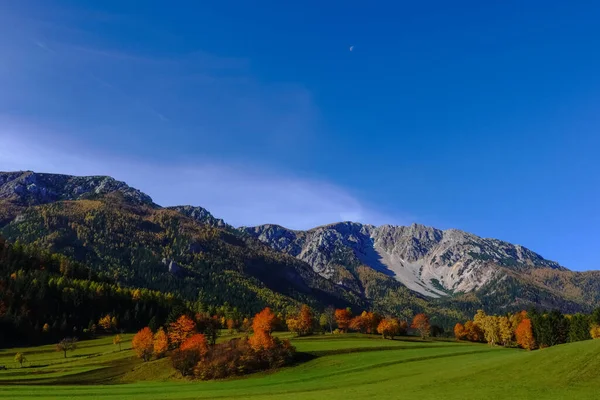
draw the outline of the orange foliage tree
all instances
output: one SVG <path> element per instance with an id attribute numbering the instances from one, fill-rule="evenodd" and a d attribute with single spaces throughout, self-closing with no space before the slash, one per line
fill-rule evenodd
<path id="1" fill-rule="evenodd" d="M 237 324 L 235 320 L 231 318 L 228 318 L 226 322 L 226 326 L 230 334 L 232 334 L 236 328 L 237 326 Z"/>
<path id="2" fill-rule="evenodd" d="M 465 338 L 470 341 L 476 342 L 480 342 L 484 340 L 484 335 L 483 331 L 479 325 L 470 320 L 465 323 L 464 327 L 465 331 Z"/>
<path id="3" fill-rule="evenodd" d="M 184 340 L 181 345 L 180 348 L 181 351 L 190 351 L 197 352 L 201 358 L 203 356 L 208 352 L 208 343 L 205 335 L 201 334 L 193 334 L 193 335 Z"/>
<path id="4" fill-rule="evenodd" d="M 208 352 L 208 343 L 205 335 L 196 333 L 188 337 L 181 343 L 180 348 L 174 351 L 171 356 L 173 367 L 179 371 L 184 376 L 191 375 L 195 367 Z"/>
<path id="5" fill-rule="evenodd" d="M 146 327 L 141 330 L 133 337 L 132 342 L 132 347 L 135 351 L 137 355 L 145 361 L 149 361 L 152 355 L 153 351 L 153 336 L 152 332 L 149 327 Z"/>
<path id="6" fill-rule="evenodd" d="M 387 318 L 380 321 L 377 328 L 377 332 L 381 334 L 384 339 L 388 337 L 393 340 L 394 336 L 399 335 L 401 328 L 399 322 L 395 319 L 391 318 Z"/>
<path id="7" fill-rule="evenodd" d="M 465 338 L 466 337 L 466 333 L 465 328 L 462 323 L 456 323 L 455 327 L 454 328 L 454 333 L 456 340 L 460 340 Z"/>
<path id="8" fill-rule="evenodd" d="M 420 336 L 424 339 L 430 335 L 431 327 L 430 323 L 429 318 L 426 314 L 420 313 L 415 316 L 411 325 L 411 328 L 415 329 L 419 332 Z"/>
<path id="9" fill-rule="evenodd" d="M 186 315 L 182 315 L 174 322 L 169 325 L 168 333 L 169 341 L 173 346 L 177 347 L 186 339 L 194 333 L 196 329 L 196 323 Z"/>
<path id="10" fill-rule="evenodd" d="M 163 328 L 161 326 L 154 336 L 153 345 L 154 354 L 160 358 L 165 354 L 168 349 L 169 345 L 168 337 Z"/>
<path id="11" fill-rule="evenodd" d="M 303 304 L 300 309 L 298 315 L 289 318 L 285 321 L 290 331 L 295 333 L 299 336 L 309 335 L 313 333 L 314 321 L 313 313 L 311 309 L 307 305 Z"/>
<path id="12" fill-rule="evenodd" d="M 535 348 L 535 342 L 533 334 L 531 320 L 525 317 L 519 324 L 515 332 L 517 342 L 522 348 L 526 349 L 531 350 Z"/>
<path id="13" fill-rule="evenodd" d="M 336 309 L 335 312 L 335 317 L 336 323 L 341 331 L 346 332 L 349 328 L 352 317 L 352 315 L 349 309 Z"/>
<path id="14" fill-rule="evenodd" d="M 253 335 L 249 338 L 249 342 L 252 348 L 256 350 L 260 350 L 273 348 L 275 345 L 275 341 L 271 334 L 276 321 L 276 317 L 269 307 L 256 314 L 252 322 Z"/>

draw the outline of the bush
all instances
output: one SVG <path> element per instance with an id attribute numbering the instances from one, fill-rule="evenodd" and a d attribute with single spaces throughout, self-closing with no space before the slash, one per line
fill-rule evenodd
<path id="1" fill-rule="evenodd" d="M 246 337 L 242 339 L 233 339 L 226 343 L 215 345 L 210 349 L 196 366 L 194 370 L 194 375 L 201 380 L 220 379 L 232 376 L 237 376 L 280 367 L 290 363 L 294 359 L 295 349 L 288 340 L 280 340 L 274 337 L 274 345 L 267 349 L 257 349 L 252 347 Z"/>

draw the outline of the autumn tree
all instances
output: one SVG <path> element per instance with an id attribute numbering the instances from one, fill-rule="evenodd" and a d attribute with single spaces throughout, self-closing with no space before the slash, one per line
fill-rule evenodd
<path id="1" fill-rule="evenodd" d="M 98 324 L 103 329 L 106 331 L 110 330 L 112 326 L 112 319 L 110 314 L 106 314 L 105 316 L 99 319 Z"/>
<path id="2" fill-rule="evenodd" d="M 459 322 L 460 323 L 456 323 L 454 327 L 454 333 L 456 340 L 461 340 L 465 338 L 467 333 L 466 333 L 464 325 Z"/>
<path id="3" fill-rule="evenodd" d="M 535 343 L 532 327 L 531 320 L 525 317 L 520 323 L 517 328 L 515 332 L 516 340 L 517 342 L 522 348 L 530 350 L 534 349 L 536 344 Z"/>
<path id="4" fill-rule="evenodd" d="M 236 328 L 236 322 L 234 319 L 230 318 L 226 320 L 226 326 L 230 335 L 233 334 Z"/>
<path id="5" fill-rule="evenodd" d="M 120 352 L 122 349 L 122 340 L 121 335 L 117 334 L 113 339 L 113 343 L 114 345 L 118 345 Z"/>
<path id="6" fill-rule="evenodd" d="M 513 332 L 511 323 L 509 317 L 505 316 L 501 316 L 503 317 L 499 317 L 498 322 L 499 338 L 502 345 L 506 346 L 513 342 Z"/>
<path id="7" fill-rule="evenodd" d="M 499 342 L 500 342 L 500 333 L 498 317 L 485 315 L 480 321 L 475 323 L 481 326 L 484 332 L 484 336 L 487 342 L 492 346 Z"/>
<path id="8" fill-rule="evenodd" d="M 366 333 L 368 321 L 367 320 L 365 311 L 363 311 L 360 315 L 356 316 L 350 320 L 349 327 L 351 330 L 363 333 Z"/>
<path id="9" fill-rule="evenodd" d="M 151 359 L 153 351 L 153 336 L 152 332 L 149 327 L 145 327 L 139 331 L 132 339 L 132 347 L 136 353 L 138 357 L 143 359 L 144 361 L 148 361 Z"/>
<path id="10" fill-rule="evenodd" d="M 65 338 L 60 341 L 56 346 L 57 351 L 62 351 L 65 359 L 67 356 L 67 352 L 69 351 L 73 351 L 77 349 L 77 338 L 72 337 L 74 338 Z"/>
<path id="11" fill-rule="evenodd" d="M 196 330 L 196 323 L 186 315 L 181 315 L 176 321 L 169 324 L 168 335 L 170 344 L 175 347 L 179 346 L 183 341 L 193 334 Z"/>
<path id="12" fill-rule="evenodd" d="M 422 339 L 423 339 L 429 336 L 431 328 L 429 318 L 426 314 L 420 313 L 415 316 L 411 325 L 411 329 L 416 329 L 419 333 Z"/>
<path id="13" fill-rule="evenodd" d="M 307 305 L 303 304 L 300 309 L 298 314 L 287 319 L 286 323 L 290 331 L 295 333 L 299 336 L 309 335 L 313 333 L 314 319 L 312 311 Z"/>
<path id="14" fill-rule="evenodd" d="M 348 328 L 349 328 L 352 317 L 352 312 L 348 309 L 336 309 L 335 312 L 335 320 L 338 327 L 342 332 L 347 332 Z"/>
<path id="15" fill-rule="evenodd" d="M 371 334 L 377 332 L 377 328 L 382 319 L 382 317 L 377 313 L 364 311 L 361 315 L 363 328 L 366 333 Z"/>
<path id="16" fill-rule="evenodd" d="M 169 345 L 168 337 L 163 328 L 162 327 L 154 334 L 153 345 L 153 351 L 156 357 L 160 358 L 167 352 Z"/>
<path id="17" fill-rule="evenodd" d="M 178 370 L 184 377 L 192 374 L 195 367 L 208 352 L 208 343 L 205 335 L 196 333 L 188 337 L 181 343 L 180 348 L 173 352 L 171 358 L 174 368 Z"/>
<path id="18" fill-rule="evenodd" d="M 466 322 L 464 326 L 465 330 L 465 338 L 470 341 L 476 342 L 480 342 L 484 340 L 484 334 L 480 326 L 472 321 L 470 320 Z"/>
<path id="19" fill-rule="evenodd" d="M 384 339 L 389 338 L 393 340 L 394 336 L 397 336 L 400 332 L 400 324 L 396 319 L 392 318 L 385 318 L 380 321 L 377 327 L 377 332 L 381 334 Z"/>
<path id="20" fill-rule="evenodd" d="M 273 348 L 275 345 L 275 339 L 270 335 L 276 321 L 276 317 L 269 307 L 256 314 L 252 324 L 253 334 L 249 339 L 249 345 L 256 350 L 263 350 Z"/>
<path id="21" fill-rule="evenodd" d="M 208 351 L 208 343 L 205 335 L 201 334 L 194 334 L 188 338 L 180 345 L 180 350 L 185 351 L 193 351 L 197 353 L 202 356 Z"/>
<path id="22" fill-rule="evenodd" d="M 17 352 L 14 358 L 14 361 L 18 363 L 19 363 L 20 367 L 24 366 L 23 365 L 27 360 L 24 354 L 20 352 Z"/>
<path id="23" fill-rule="evenodd" d="M 591 337 L 594 339 L 600 339 L 600 325 L 596 324 L 592 324 L 592 325 L 589 332 Z"/>

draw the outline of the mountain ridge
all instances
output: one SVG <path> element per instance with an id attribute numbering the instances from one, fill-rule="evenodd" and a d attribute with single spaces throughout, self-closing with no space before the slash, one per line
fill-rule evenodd
<path id="1" fill-rule="evenodd" d="M 315 305 L 331 301 L 376 309 L 383 313 L 397 315 L 436 310 L 449 321 L 466 310 L 488 307 L 490 312 L 507 311 L 537 306 L 575 312 L 600 304 L 600 272 L 577 273 L 524 247 L 496 239 L 484 238 L 456 229 L 443 230 L 418 224 L 406 226 L 362 224 L 350 221 L 327 224 L 307 230 L 292 230 L 276 224 L 234 228 L 202 207 L 188 206 L 160 207 L 146 194 L 110 177 L 102 176 L 85 177 L 20 171 L 0 173 L 0 233 L 10 240 L 36 244 L 92 264 L 124 281 L 161 289 L 160 275 L 170 287 L 180 287 L 187 298 L 195 298 L 194 289 L 204 301 L 241 301 L 255 295 L 261 296 L 260 304 L 265 305 L 266 298 L 277 299 L 278 304 L 291 304 L 303 300 Z M 165 272 L 163 259 L 175 262 L 181 268 L 179 277 Z M 236 290 L 226 287 L 236 281 L 245 288 L 235 297 Z M 232 273 L 236 278 L 227 280 Z"/>

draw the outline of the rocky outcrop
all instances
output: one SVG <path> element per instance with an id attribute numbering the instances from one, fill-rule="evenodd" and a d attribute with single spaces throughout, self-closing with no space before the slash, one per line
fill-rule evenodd
<path id="1" fill-rule="evenodd" d="M 201 207 L 186 205 L 182 206 L 178 206 L 166 207 L 168 209 L 176 211 L 184 215 L 193 219 L 197 222 L 219 228 L 232 228 L 221 219 L 216 218 L 207 210 Z"/>
<path id="2" fill-rule="evenodd" d="M 410 289 L 431 297 L 440 297 L 453 293 L 474 291 L 501 277 L 505 269 L 519 270 L 537 267 L 566 270 L 555 262 L 546 260 L 539 255 L 521 246 L 494 239 L 487 239 L 454 229 L 444 231 L 422 225 L 400 226 L 384 225 L 379 227 L 349 222 L 344 222 L 315 228 L 307 231 L 293 231 L 273 224 L 240 229 L 276 249 L 287 253 L 309 263 L 315 271 L 323 276 L 331 278 L 337 265 L 352 267 L 362 264 L 394 277 Z"/>
<path id="3" fill-rule="evenodd" d="M 121 194 L 127 201 L 137 204 L 144 204 L 153 205 L 152 199 L 144 193 L 108 176 L 92 176 L 80 177 L 67 175 L 39 173 L 28 171 L 0 172 L 0 200 L 8 200 L 18 204 L 28 206 L 44 204 L 64 200 L 80 200 L 115 193 Z"/>

